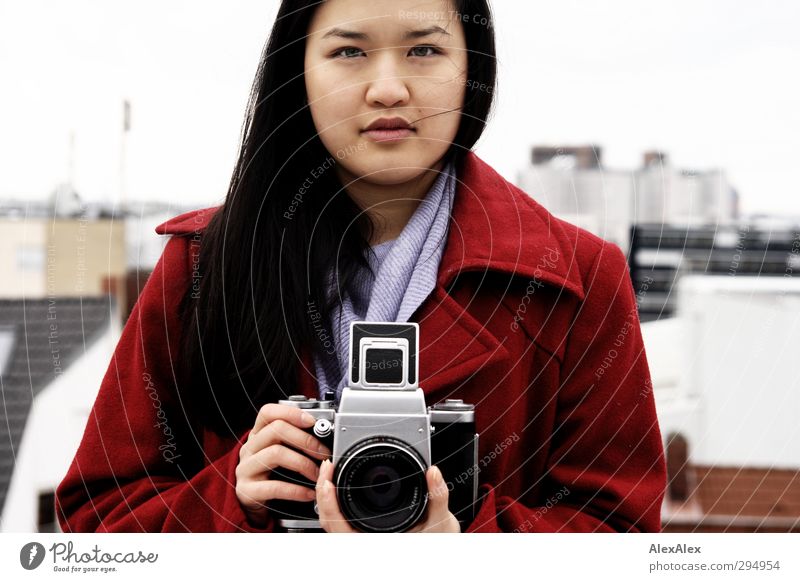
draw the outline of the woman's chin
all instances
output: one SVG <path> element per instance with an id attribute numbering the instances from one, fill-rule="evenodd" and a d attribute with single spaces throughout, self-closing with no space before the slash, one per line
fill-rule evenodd
<path id="1" fill-rule="evenodd" d="M 411 181 L 419 177 L 423 171 L 416 166 L 412 167 L 402 166 L 395 169 L 391 168 L 385 168 L 382 170 L 374 173 L 368 172 L 364 173 L 365 180 L 375 184 L 387 186 L 403 184 Z"/>
<path id="2" fill-rule="evenodd" d="M 389 186 L 405 183 L 417 178 L 427 169 L 436 166 L 438 158 L 424 159 L 417 156 L 389 155 L 382 155 L 349 169 L 350 173 L 359 176 L 372 183 Z"/>

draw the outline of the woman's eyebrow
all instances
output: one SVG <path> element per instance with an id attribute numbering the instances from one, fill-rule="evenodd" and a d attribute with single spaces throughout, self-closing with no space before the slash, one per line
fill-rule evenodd
<path id="1" fill-rule="evenodd" d="M 336 37 L 354 40 L 361 40 L 366 41 L 370 39 L 366 33 L 338 28 L 334 27 L 327 32 L 322 38 L 322 40 L 332 37 Z M 437 25 L 434 25 L 423 29 L 411 30 L 402 35 L 404 40 L 422 38 L 434 34 L 443 34 L 451 36 L 445 29 Z"/>

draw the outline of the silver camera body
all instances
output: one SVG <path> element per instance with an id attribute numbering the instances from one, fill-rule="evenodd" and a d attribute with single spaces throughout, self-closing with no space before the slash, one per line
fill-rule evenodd
<path id="1" fill-rule="evenodd" d="M 475 430 L 474 406 L 452 399 L 427 408 L 423 391 L 418 384 L 419 326 L 415 323 L 352 322 L 350 332 L 350 373 L 337 408 L 332 400 L 307 399 L 303 396 L 293 396 L 278 403 L 299 407 L 318 419 L 311 432 L 332 450 L 333 478 L 341 511 L 355 529 L 370 532 L 407 531 L 424 518 L 428 502 L 426 471 L 433 463 L 439 467 L 448 485 L 450 509 L 464 526 L 473 520 L 477 495 L 477 475 L 478 435 Z M 269 508 L 287 531 L 320 531 L 315 502 L 276 501 Z M 282 478 L 307 486 L 315 486 L 299 474 L 280 471 L 272 478 Z"/>

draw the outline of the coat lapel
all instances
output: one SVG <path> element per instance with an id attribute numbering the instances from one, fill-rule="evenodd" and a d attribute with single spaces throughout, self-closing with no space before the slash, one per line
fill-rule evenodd
<path id="1" fill-rule="evenodd" d="M 511 364 L 512 357 L 505 345 L 505 337 L 497 337 L 470 313 L 469 308 L 476 301 L 485 301 L 487 296 L 472 296 L 467 305 L 462 305 L 446 289 L 451 285 L 455 285 L 459 274 L 467 272 L 485 273 L 492 271 L 510 274 L 554 286 L 583 299 L 585 295 L 580 275 L 575 264 L 574 246 L 560 222 L 524 192 L 504 179 L 472 152 L 468 152 L 459 176 L 447 240 L 434 290 L 410 320 L 420 324 L 420 384 L 429 396 L 437 392 L 435 401 L 442 399 L 484 368 Z"/>
<path id="2" fill-rule="evenodd" d="M 420 349 L 419 364 L 420 384 L 427 396 L 446 390 L 436 401 L 444 399 L 478 372 L 485 367 L 503 362 L 510 362 L 511 356 L 501 340 L 495 336 L 438 284 L 432 293 L 410 320 L 419 323 L 420 333 Z"/>

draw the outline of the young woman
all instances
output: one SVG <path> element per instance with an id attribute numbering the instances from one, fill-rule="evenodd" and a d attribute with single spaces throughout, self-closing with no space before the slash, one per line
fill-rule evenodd
<path id="1" fill-rule="evenodd" d="M 284 0 L 259 67 L 247 113 L 240 155 L 223 206 L 177 216 L 156 230 L 172 235 L 123 332 L 72 466 L 57 491 L 60 526 L 66 531 L 277 531 L 278 525 L 269 508 L 275 500 L 316 501 L 325 531 L 353 531 L 340 512 L 331 483 L 330 451 L 304 431 L 313 423 L 300 410 L 276 403 L 292 393 L 316 398 L 328 390 L 338 395 L 345 380 L 347 323 L 354 320 L 418 322 L 420 331 L 419 381 L 429 405 L 453 397 L 475 404 L 479 441 L 480 497 L 476 519 L 462 527 L 448 510 L 448 485 L 434 466 L 427 473 L 430 501 L 425 518 L 412 531 L 658 531 L 666 471 L 649 375 L 626 259 L 619 248 L 554 217 L 471 152 L 487 121 L 495 87 L 496 62 L 491 15 L 486 0 L 326 0 Z M 318 485 L 314 489 L 273 479 L 277 467 L 299 472 Z"/>

